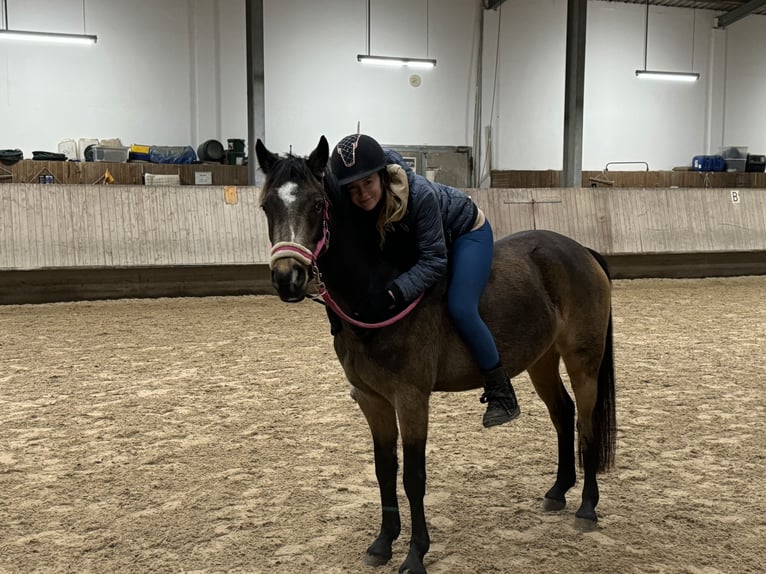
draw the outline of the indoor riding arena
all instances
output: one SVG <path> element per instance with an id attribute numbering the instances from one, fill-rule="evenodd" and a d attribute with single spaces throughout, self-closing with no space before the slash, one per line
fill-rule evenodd
<path id="1" fill-rule="evenodd" d="M 597 522 L 575 521 L 583 490 L 583 468 L 562 510 L 544 510 L 544 495 L 557 482 L 557 436 L 548 411 L 525 371 L 512 378 L 522 413 L 514 422 L 485 429 L 480 390 L 431 394 L 426 455 L 425 517 L 431 544 L 415 574 L 756 574 L 766 573 L 766 175 L 766 2 L 756 0 L 162 0 L 0 0 L 0 574 L 395 574 L 408 557 L 412 512 L 403 488 L 404 456 L 400 438 L 397 490 L 402 529 L 386 565 L 370 566 L 365 555 L 393 508 L 377 486 L 372 436 L 335 352 L 326 310 L 318 300 L 282 301 L 272 284 L 270 226 L 261 202 L 269 160 L 259 167 L 256 148 L 305 158 L 326 139 L 331 153 L 348 134 L 364 133 L 400 153 L 416 176 L 466 191 L 491 222 L 495 240 L 528 230 L 554 230 L 603 255 L 610 269 L 616 406 L 616 450 L 612 468 L 598 475 Z M 342 242 L 330 230 L 329 181 L 318 162 L 312 222 L 330 251 Z M 594 261 L 577 246 L 581 259 L 557 259 L 568 275 Z M 606 281 L 593 263 L 601 290 L 600 317 L 606 318 Z M 600 350 L 606 320 L 589 342 Z M 298 197 L 288 181 L 279 198 Z M 571 395 L 571 383 L 562 364 L 560 375 Z"/>
<path id="2" fill-rule="evenodd" d="M 369 432 L 336 360 L 324 309 L 314 301 L 286 304 L 273 295 L 264 266 L 243 266 L 237 278 L 215 281 L 201 271 L 198 280 L 151 280 L 159 271 L 148 266 L 114 287 L 111 271 L 101 283 L 75 284 L 70 272 L 6 272 L 18 300 L 75 299 L 80 288 L 89 300 L 0 305 L 2 364 L 0 443 L 0 571 L 157 572 L 338 572 L 374 570 L 361 564 L 365 549 L 377 533 L 379 504 Z M 581 483 L 576 485 L 563 512 L 543 513 L 542 496 L 555 479 L 556 439 L 545 408 L 524 374 L 516 380 L 523 415 L 513 425 L 483 429 L 478 392 L 434 395 L 431 406 L 426 509 L 433 544 L 425 562 L 429 572 L 759 572 L 766 525 L 763 486 L 766 402 L 762 394 L 766 275 L 683 278 L 628 278 L 631 267 L 614 257 L 613 299 L 618 431 L 616 466 L 600 479 L 599 529 L 583 534 L 572 526 Z M 96 211 L 89 187 L 2 186 L 4 222 L 19 222 L 22 205 L 45 205 L 42 193 L 65 193 L 73 211 L 83 214 L 80 230 L 65 229 L 63 211 L 44 208 L 36 217 L 63 222 L 36 236 L 35 250 L 4 251 L 4 257 L 45 256 L 70 246 L 84 262 L 104 256 L 104 246 L 124 246 L 124 257 L 158 259 L 157 246 L 167 246 L 173 231 L 152 216 L 133 218 L 142 229 L 119 227 L 113 214 L 141 208 L 150 215 L 156 202 L 179 214 L 173 228 L 180 231 L 203 212 L 207 220 L 188 257 L 224 257 L 223 242 L 243 248 L 243 261 L 264 258 L 268 246 L 256 188 L 238 188 L 236 204 L 227 203 L 224 188 L 190 189 L 183 195 L 160 188 L 115 188 Z M 651 249 L 652 227 L 664 227 L 662 242 L 672 238 L 679 206 L 661 207 L 660 198 L 678 194 L 683 203 L 718 202 L 720 219 L 746 228 L 749 217 L 765 213 L 763 196 L 743 195 L 744 210 L 733 210 L 726 190 L 620 190 L 619 205 L 602 190 L 555 190 L 562 202 L 534 212 L 517 198 L 551 196 L 553 189 L 471 190 L 499 226 L 533 227 L 528 220 L 578 236 L 579 219 L 562 230 L 564 213 L 583 213 L 597 205 L 607 215 L 656 202 L 656 221 L 620 236 L 608 220 L 591 229 L 590 243 L 598 246 L 606 229 L 612 245 L 638 238 Z M 407 511 L 403 510 L 404 529 L 390 565 L 377 571 L 394 572 L 406 553 Z M 681 255 L 667 256 L 666 268 L 693 274 Z M 101 220 L 110 241 L 86 240 Z M 224 296 L 177 297 L 206 289 Z"/>

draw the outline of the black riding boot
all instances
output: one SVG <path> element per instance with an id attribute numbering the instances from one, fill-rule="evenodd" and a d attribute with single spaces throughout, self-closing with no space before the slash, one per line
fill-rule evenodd
<path id="1" fill-rule="evenodd" d="M 483 403 L 487 403 L 487 409 L 483 417 L 483 427 L 489 427 L 499 425 L 513 420 L 520 415 L 520 409 L 510 380 L 501 365 L 491 370 L 482 372 L 485 381 L 484 386 L 485 391 L 479 400 Z"/>

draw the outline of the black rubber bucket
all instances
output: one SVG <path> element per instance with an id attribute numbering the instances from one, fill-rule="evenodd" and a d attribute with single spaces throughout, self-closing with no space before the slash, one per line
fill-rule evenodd
<path id="1" fill-rule="evenodd" d="M 200 161 L 209 162 L 222 162 L 225 158 L 225 151 L 221 142 L 217 140 L 212 139 L 206 141 L 199 145 L 197 152 Z"/>

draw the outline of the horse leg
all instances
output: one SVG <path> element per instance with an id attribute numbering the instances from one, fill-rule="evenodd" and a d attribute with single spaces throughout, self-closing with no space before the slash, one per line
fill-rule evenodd
<path id="1" fill-rule="evenodd" d="M 429 394 L 409 393 L 404 397 L 398 397 L 397 408 L 402 439 L 404 464 L 403 475 L 404 488 L 409 502 L 411 517 L 411 536 L 408 554 L 398 571 L 413 574 L 425 574 L 426 570 L 422 561 L 430 546 L 430 539 L 425 519 L 424 502 L 426 483 L 426 447 L 428 424 Z"/>
<path id="2" fill-rule="evenodd" d="M 365 416 L 372 434 L 374 450 L 375 471 L 379 486 L 382 512 L 380 533 L 367 550 L 365 561 L 366 565 L 377 566 L 386 564 L 392 558 L 392 543 L 400 535 L 401 526 L 396 489 L 398 464 L 397 457 L 397 432 L 396 413 L 391 403 L 381 396 L 355 388 L 354 396 Z"/>
<path id="3" fill-rule="evenodd" d="M 546 492 L 543 505 L 544 511 L 555 511 L 563 509 L 566 504 L 566 493 L 576 482 L 575 452 L 574 447 L 575 436 L 574 419 L 574 404 L 562 382 L 559 372 L 560 355 L 552 348 L 532 366 L 527 369 L 537 393 L 546 405 L 551 419 L 557 434 L 558 454 L 557 476 L 554 485 Z"/>
<path id="4" fill-rule="evenodd" d="M 577 406 L 577 418 L 578 442 L 581 463 L 583 468 L 584 476 L 581 505 L 575 514 L 575 527 L 582 531 L 591 531 L 596 528 L 598 519 L 596 509 L 599 499 L 599 490 L 596 476 L 599 464 L 599 456 L 598 447 L 595 443 L 593 416 L 598 396 L 598 363 L 593 360 L 587 360 L 582 354 L 576 353 L 571 356 L 565 357 L 565 362 L 572 386 Z"/>

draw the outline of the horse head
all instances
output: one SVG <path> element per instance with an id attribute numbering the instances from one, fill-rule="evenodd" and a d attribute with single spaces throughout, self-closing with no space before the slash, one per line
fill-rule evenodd
<path id="1" fill-rule="evenodd" d="M 290 302 L 302 301 L 306 294 L 307 287 L 312 274 L 312 267 L 319 253 L 327 242 L 328 206 L 324 188 L 325 171 L 329 155 L 329 148 L 326 138 L 322 136 L 316 149 L 306 158 L 298 157 L 291 154 L 280 156 L 269 151 L 260 139 L 256 141 L 256 153 L 259 164 L 266 177 L 261 196 L 261 206 L 267 218 L 269 239 L 272 245 L 270 264 L 272 283 L 282 300 Z"/>

